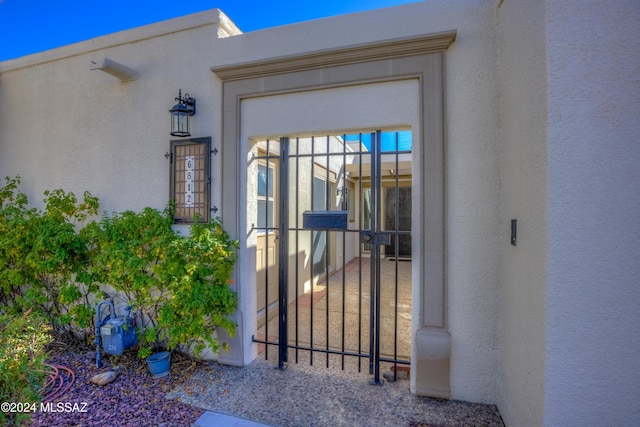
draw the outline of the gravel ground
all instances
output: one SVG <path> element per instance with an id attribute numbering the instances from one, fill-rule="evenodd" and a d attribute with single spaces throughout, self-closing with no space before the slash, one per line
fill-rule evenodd
<path id="1" fill-rule="evenodd" d="M 209 410 L 233 415 L 274 426 L 362 426 L 457 427 L 470 426 L 504 427 L 501 417 L 495 406 L 419 397 L 409 393 L 409 380 L 387 381 L 381 386 L 369 385 L 369 375 L 357 372 L 357 368 L 343 371 L 337 368 L 326 369 L 324 361 L 316 361 L 314 367 L 307 363 L 291 364 L 283 371 L 277 369 L 274 363 L 259 358 L 243 369 L 211 363 L 200 365 L 190 379 L 170 393 L 169 397 Z"/>
<path id="2" fill-rule="evenodd" d="M 95 361 L 82 354 L 64 352 L 50 358 L 48 363 L 70 367 L 75 373 L 75 383 L 71 389 L 54 402 L 70 403 L 73 410 L 76 402 L 75 412 L 37 412 L 32 415 L 32 427 L 71 426 L 124 427 L 157 426 L 172 427 L 191 426 L 204 411 L 198 408 L 173 400 L 166 399 L 165 395 L 180 382 L 189 375 L 192 364 L 185 359 L 173 361 L 172 372 L 166 377 L 153 380 L 145 365 L 131 355 L 119 357 L 118 364 L 123 368 L 121 374 L 114 382 L 102 387 L 89 383 L 92 376 L 105 370 L 96 368 Z M 77 412 L 83 408 L 86 412 Z M 115 358 L 110 358 L 113 363 Z"/>
<path id="3" fill-rule="evenodd" d="M 323 360 L 314 360 L 314 366 L 309 366 L 308 359 L 289 364 L 286 370 L 278 370 L 274 363 L 260 358 L 243 368 L 220 365 L 214 362 L 196 362 L 179 354 L 172 357 L 171 375 L 154 380 L 148 372 L 146 365 L 130 354 L 117 358 L 109 356 L 102 360 L 107 363 L 118 364 L 122 369 L 120 376 L 112 383 L 102 387 L 90 383 L 91 377 L 109 368 L 96 369 L 94 361 L 82 351 L 55 351 L 48 363 L 66 366 L 74 370 L 76 378 L 73 387 L 53 403 L 76 404 L 87 412 L 37 412 L 32 415 L 32 426 L 92 426 L 103 427 L 152 426 L 173 427 L 192 426 L 205 410 L 220 412 L 279 427 L 298 426 L 356 426 L 458 427 L 473 426 L 504 427 L 498 409 L 494 406 L 419 397 L 409 393 L 409 380 L 387 381 L 381 386 L 370 385 L 368 373 L 357 373 L 357 367 L 347 365 L 345 370 L 339 369 L 340 363 L 331 362 L 331 368 L 326 368 Z"/>

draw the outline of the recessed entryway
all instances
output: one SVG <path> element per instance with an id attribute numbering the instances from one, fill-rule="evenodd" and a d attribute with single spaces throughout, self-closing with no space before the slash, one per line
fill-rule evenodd
<path id="1" fill-rule="evenodd" d="M 447 329 L 444 234 L 444 51 L 455 40 L 455 32 L 355 46 L 346 49 L 287 57 L 269 61 L 211 68 L 223 82 L 223 142 L 221 180 L 236 184 L 222 189 L 222 215 L 225 225 L 240 241 L 239 261 L 235 279 L 240 305 L 234 317 L 239 326 L 236 337 L 222 337 L 231 342 L 231 350 L 219 357 L 223 363 L 244 365 L 258 357 L 258 347 L 252 339 L 257 334 L 256 267 L 256 244 L 252 235 L 252 223 L 247 223 L 248 201 L 246 190 L 251 177 L 246 173 L 251 147 L 259 139 L 278 140 L 281 136 L 302 137 L 321 134 L 340 135 L 371 129 L 411 129 L 413 133 L 412 160 L 412 275 L 411 370 L 411 392 L 440 397 L 449 397 L 449 371 L 450 339 Z"/>
<path id="2" fill-rule="evenodd" d="M 278 358 L 280 364 L 290 361 L 298 362 L 300 352 L 306 352 L 309 363 L 327 363 L 333 358 L 345 367 L 345 358 L 356 358 L 359 371 L 364 366 L 379 380 L 381 362 L 393 363 L 395 373 L 398 365 L 409 365 L 411 352 L 412 287 L 411 269 L 412 131 L 375 131 L 335 135 L 274 139 L 258 139 L 251 145 L 248 168 L 247 203 L 247 222 L 252 224 L 249 240 L 256 243 L 256 265 L 257 331 L 253 338 L 265 358 L 283 351 Z M 313 224 L 311 217 L 316 217 L 322 224 Z"/>

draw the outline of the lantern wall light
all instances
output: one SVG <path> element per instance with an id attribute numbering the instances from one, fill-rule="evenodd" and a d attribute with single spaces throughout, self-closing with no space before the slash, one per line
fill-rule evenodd
<path id="1" fill-rule="evenodd" d="M 196 113 L 196 99 L 191 97 L 186 92 L 183 97 L 179 88 L 179 96 L 175 100 L 179 102 L 169 110 L 171 114 L 171 136 L 186 137 L 190 136 L 189 117 Z"/>

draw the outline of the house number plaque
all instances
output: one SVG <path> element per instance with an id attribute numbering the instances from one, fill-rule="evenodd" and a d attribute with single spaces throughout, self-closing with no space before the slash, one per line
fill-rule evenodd
<path id="1" fill-rule="evenodd" d="M 185 156 L 185 178 L 184 187 L 185 191 L 184 198 L 184 206 L 188 208 L 194 208 L 194 172 L 195 156 Z"/>
<path id="2" fill-rule="evenodd" d="M 209 202 L 210 190 L 210 138 L 200 138 L 187 140 L 172 141 L 171 197 L 175 203 L 175 222 L 192 222 L 196 217 L 201 221 L 208 221 L 210 210 Z"/>

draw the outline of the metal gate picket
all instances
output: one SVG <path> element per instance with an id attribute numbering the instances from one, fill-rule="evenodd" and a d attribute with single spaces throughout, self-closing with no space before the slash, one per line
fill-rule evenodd
<path id="1" fill-rule="evenodd" d="M 400 237 L 410 238 L 410 231 L 400 231 L 396 221 L 395 230 L 385 232 L 382 219 L 382 131 L 370 133 L 370 150 L 365 150 L 361 134 L 357 142 L 358 150 L 347 151 L 347 135 L 342 135 L 342 152 L 330 152 L 330 136 L 326 137 L 326 152 L 316 152 L 316 144 L 320 145 L 319 138 L 311 137 L 310 151 L 301 150 L 301 139 L 280 138 L 280 152 L 276 155 L 269 153 L 269 141 L 267 141 L 267 165 L 270 160 L 278 160 L 279 185 L 279 211 L 277 227 L 268 229 L 278 234 L 278 341 L 271 341 L 266 330 L 264 339 L 253 338 L 254 342 L 266 344 L 265 357 L 268 358 L 268 345 L 278 346 L 278 368 L 284 369 L 288 360 L 288 349 L 294 349 L 297 364 L 299 350 L 310 351 L 310 364 L 313 364 L 313 353 L 325 354 L 328 368 L 330 355 L 341 355 L 343 370 L 345 357 L 358 357 L 358 371 L 361 359 L 368 359 L 372 384 L 383 384 L 380 374 L 381 361 L 408 365 L 409 361 L 397 357 L 398 281 L 397 264 L 396 269 L 394 329 L 394 355 L 390 358 L 381 358 L 381 272 L 382 244 L 394 249 L 397 263 Z M 310 279 L 310 310 L 309 342 L 306 346 L 299 342 L 299 267 L 296 256 L 295 275 L 295 328 L 293 342 L 289 342 L 289 277 L 290 235 L 295 239 L 295 254 L 299 252 L 298 244 L 300 233 L 311 233 Z M 359 291 L 358 324 L 358 349 L 350 350 L 345 348 L 346 254 L 346 243 L 348 234 L 355 239 L 354 233 L 358 234 Z M 340 348 L 331 348 L 329 325 L 329 252 L 331 248 L 331 233 L 342 233 L 342 338 Z M 335 181 L 342 211 L 347 207 L 348 193 L 346 174 L 347 155 L 358 157 L 358 176 L 359 214 L 357 229 L 347 229 L 344 217 L 330 203 L 330 173 L 332 159 L 338 164 L 342 161 L 341 178 L 336 171 Z M 321 255 L 325 284 L 326 314 L 325 347 L 314 345 L 314 300 L 315 260 L 314 241 L 324 241 L 325 246 Z M 299 223 L 299 213 L 300 176 L 305 172 L 311 175 L 306 177 L 311 183 L 310 196 L 324 196 L 325 204 L 323 212 L 311 212 L 310 217 L 317 221 L 325 221 L 325 225 L 317 228 L 313 226 L 301 227 Z M 361 346 L 363 337 L 362 272 L 363 249 L 365 245 L 369 250 L 370 270 L 369 345 L 368 353 Z M 370 216 L 366 222 L 363 218 L 364 202 L 363 182 L 363 159 L 370 155 Z M 395 208 L 397 212 L 399 150 L 396 135 L 395 162 L 396 167 Z M 314 176 L 314 168 L 326 163 L 326 179 L 323 184 L 315 183 L 322 181 Z M 326 221 L 334 221 L 338 216 L 345 226 L 339 230 L 332 224 L 326 225 Z M 310 162 L 311 171 L 301 170 L 301 162 Z M 295 185 L 295 200 L 289 200 L 291 187 Z M 266 323 L 268 329 L 268 296 L 266 296 Z M 291 168 L 295 168 L 295 176 L 290 176 Z M 337 186 L 342 179 L 342 187 Z"/>

